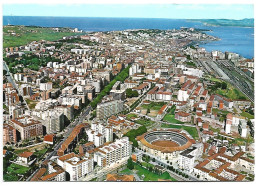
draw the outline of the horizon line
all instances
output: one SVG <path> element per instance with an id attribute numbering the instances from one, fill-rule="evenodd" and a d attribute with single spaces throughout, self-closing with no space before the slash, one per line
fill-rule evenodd
<path id="1" fill-rule="evenodd" d="M 186 20 L 202 20 L 200 19 L 209 20 L 216 20 L 220 19 L 227 20 L 238 20 L 251 19 L 255 19 L 253 18 L 243 18 L 239 19 L 229 18 L 160 18 L 144 17 L 100 17 L 92 16 L 94 17 L 88 16 L 30 16 L 22 15 L 24 16 L 16 15 L 3 15 L 3 17 L 8 17 L 6 16 L 13 17 L 58 17 L 75 18 L 127 18 L 144 19 L 174 19 L 183 20 L 181 19 Z"/>

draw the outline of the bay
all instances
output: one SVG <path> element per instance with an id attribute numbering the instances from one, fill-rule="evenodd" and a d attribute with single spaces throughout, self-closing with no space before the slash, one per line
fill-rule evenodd
<path id="1" fill-rule="evenodd" d="M 221 40 L 199 45 L 207 50 L 207 51 L 218 50 L 223 52 L 228 51 L 237 53 L 244 57 L 249 58 L 254 58 L 254 28 L 236 27 L 220 26 L 216 27 L 204 25 L 203 23 L 199 22 L 191 21 L 183 19 L 171 19 L 149 18 L 104 18 L 82 17 L 46 17 L 24 16 L 3 16 L 3 25 L 9 25 L 7 24 L 16 25 L 36 26 L 47 27 L 64 27 L 77 28 L 88 32 L 111 31 L 133 29 L 159 29 L 163 30 L 174 29 L 179 29 L 182 27 L 189 27 L 212 30 L 207 34 L 215 36 L 221 39 Z"/>

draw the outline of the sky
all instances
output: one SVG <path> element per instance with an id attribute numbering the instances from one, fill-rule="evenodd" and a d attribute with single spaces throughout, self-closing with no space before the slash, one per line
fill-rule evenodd
<path id="1" fill-rule="evenodd" d="M 249 4 L 3 4 L 3 15 L 6 16 L 56 16 L 79 17 L 124 17 L 147 18 L 160 18 L 183 19 L 235 19 L 254 18 L 254 6 Z"/>

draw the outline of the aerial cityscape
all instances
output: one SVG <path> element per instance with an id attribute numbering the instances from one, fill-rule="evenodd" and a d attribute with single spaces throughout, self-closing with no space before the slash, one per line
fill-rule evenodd
<path id="1" fill-rule="evenodd" d="M 245 6 L 246 12 L 254 5 L 235 5 L 229 9 L 232 16 L 237 14 L 245 17 L 204 17 L 199 18 L 149 17 L 132 18 L 110 15 L 98 17 L 94 14 L 71 17 L 51 15 L 25 15 L 14 12 L 16 5 L 5 5 L 3 9 L 3 162 L 3 181 L 84 181 L 108 182 L 123 181 L 179 181 L 186 182 L 205 181 L 254 181 L 255 162 L 254 79 L 254 18 L 251 14 L 246 17 L 239 6 Z M 218 6 L 199 5 L 214 12 Z M 190 11 L 191 16 L 201 10 L 194 6 L 194 13 Z M 23 5 L 26 13 L 26 7 L 32 5 Z M 150 12 L 154 8 L 149 4 Z"/>

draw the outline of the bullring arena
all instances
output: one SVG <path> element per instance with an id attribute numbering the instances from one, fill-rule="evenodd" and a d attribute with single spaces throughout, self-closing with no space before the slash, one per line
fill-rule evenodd
<path id="1" fill-rule="evenodd" d="M 156 129 L 158 130 L 153 130 L 146 133 L 138 137 L 137 138 L 138 143 L 140 149 L 158 158 L 165 160 L 175 160 L 178 156 L 179 152 L 181 152 L 187 149 L 197 142 L 193 139 L 184 132 L 180 130 L 176 129 Z"/>
<path id="2" fill-rule="evenodd" d="M 177 147 L 178 145 L 178 143 L 172 141 L 164 140 L 160 140 L 152 142 L 153 145 L 163 147 L 167 145 L 167 146 L 172 147 Z"/>

